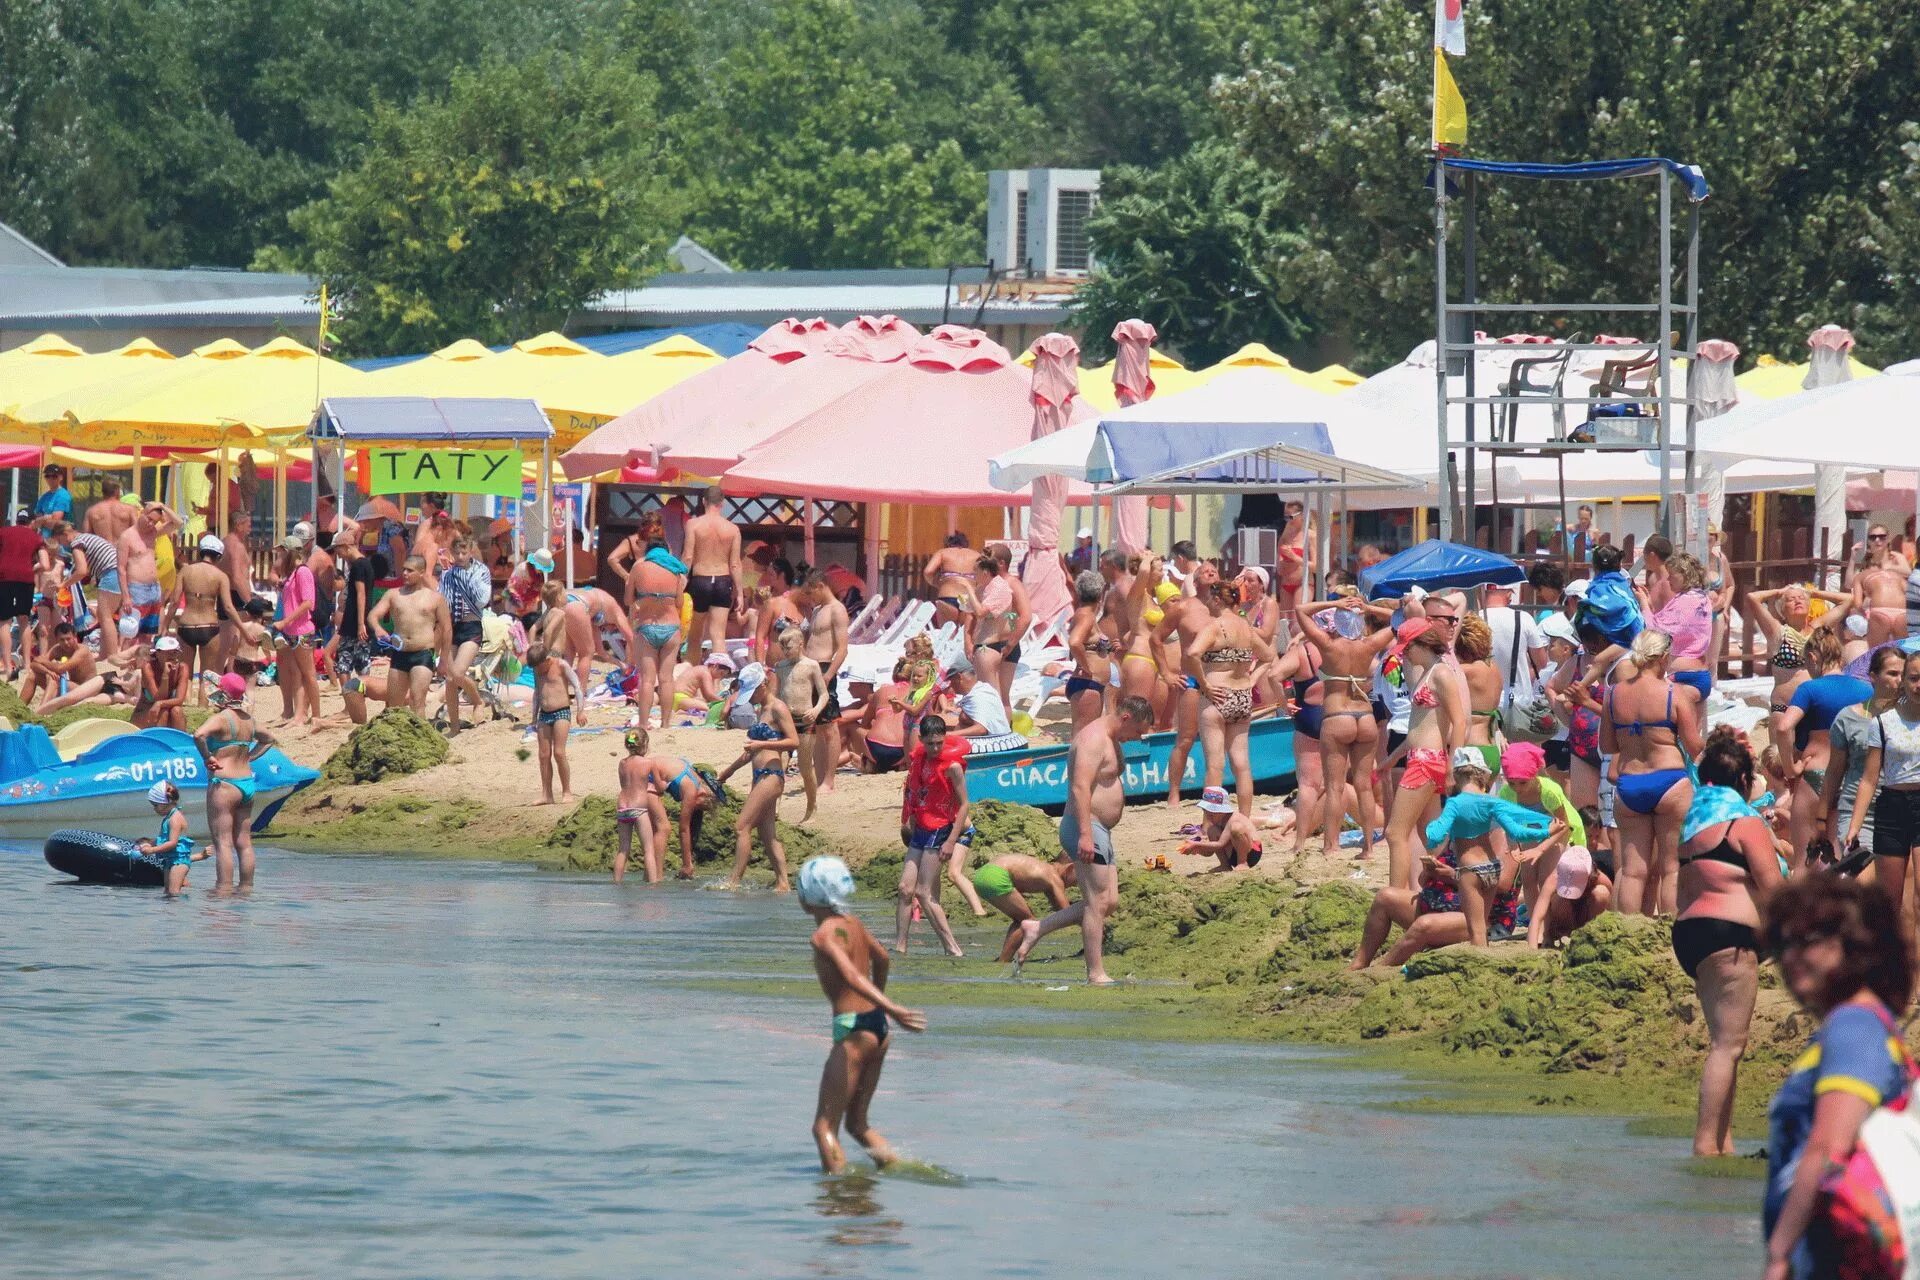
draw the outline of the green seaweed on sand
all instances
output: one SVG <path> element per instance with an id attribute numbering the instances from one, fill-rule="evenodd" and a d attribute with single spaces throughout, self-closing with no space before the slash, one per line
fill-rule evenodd
<path id="1" fill-rule="evenodd" d="M 325 780 L 337 783 L 368 783 L 417 772 L 438 765 L 446 759 L 449 749 L 447 739 L 428 722 L 404 708 L 387 709 L 366 724 L 353 729 L 346 742 L 331 755 L 322 771 Z"/>
<path id="2" fill-rule="evenodd" d="M 588 872 L 610 872 L 618 844 L 614 801 L 604 796 L 588 797 L 557 823 L 546 839 L 543 861 L 559 869 Z M 735 853 L 735 829 L 743 796 L 724 788 L 717 804 L 706 812 L 695 842 L 695 864 L 731 863 Z M 781 821 L 776 825 L 792 876 L 805 859 L 825 851 L 825 840 L 815 831 Z M 669 824 L 668 871 L 677 866 L 680 804 L 670 796 L 665 801 Z M 754 866 L 766 866 L 756 841 Z"/>
<path id="3" fill-rule="evenodd" d="M 511 861 L 539 860 L 545 852 L 536 839 L 504 835 L 486 823 L 486 812 L 463 800 L 448 800 L 412 794 L 384 795 L 366 802 L 346 799 L 350 792 L 324 792 L 309 800 L 303 795 L 278 813 L 267 836 L 272 841 L 320 851 L 355 852 L 369 850 L 450 857 L 483 858 Z"/>

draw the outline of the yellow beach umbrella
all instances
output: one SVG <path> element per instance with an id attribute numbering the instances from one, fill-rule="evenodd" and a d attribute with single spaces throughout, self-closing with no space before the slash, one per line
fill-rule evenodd
<path id="1" fill-rule="evenodd" d="M 1735 382 L 1741 397 L 1751 399 L 1773 399 L 1797 393 L 1805 389 L 1803 385 L 1809 369 L 1809 363 L 1787 364 L 1770 355 L 1763 354 L 1758 359 L 1754 368 L 1736 377 Z M 1850 356 L 1849 361 L 1852 376 L 1857 379 L 1878 374 L 1878 370 Z"/>
<path id="2" fill-rule="evenodd" d="M 1155 386 L 1155 399 L 1180 392 L 1202 384 L 1205 380 L 1200 373 L 1188 369 L 1172 357 L 1152 349 L 1149 353 L 1150 376 Z M 1113 383 L 1116 361 L 1110 360 L 1104 364 L 1079 370 L 1079 397 L 1100 412 L 1109 412 L 1119 407 Z"/>
<path id="3" fill-rule="evenodd" d="M 17 366 L 47 359 L 59 360 L 85 357 L 88 353 L 62 337 L 54 334 L 42 334 L 29 342 L 0 354 L 0 370 L 10 371 Z"/>
<path id="4" fill-rule="evenodd" d="M 174 360 L 171 354 L 143 337 L 108 353 L 93 355 L 83 353 L 60 340 L 61 346 L 47 349 L 39 356 L 11 359 L 17 352 L 0 355 L 0 392 L 6 398 L 0 405 L 0 430 L 19 427 L 18 412 L 22 406 L 93 383 L 128 374 L 142 372 Z"/>
<path id="5" fill-rule="evenodd" d="M 284 336 L 250 352 L 227 340 L 197 349 L 193 355 L 147 374 L 118 378 L 75 393 L 64 409 L 64 423 L 54 423 L 54 433 L 83 445 L 134 445 L 157 448 L 219 445 L 231 440 L 302 431 L 309 422 L 318 396 L 355 392 L 369 375 L 322 356 Z"/>
<path id="6" fill-rule="evenodd" d="M 1365 380 L 1362 376 L 1340 364 L 1334 363 L 1313 371 L 1307 375 L 1310 384 L 1319 389 L 1334 392 L 1342 391 L 1358 385 Z"/>

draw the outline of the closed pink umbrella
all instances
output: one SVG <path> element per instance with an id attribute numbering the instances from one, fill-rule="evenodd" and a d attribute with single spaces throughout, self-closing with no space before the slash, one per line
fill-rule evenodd
<path id="1" fill-rule="evenodd" d="M 1022 572 L 1036 620 L 1050 620 L 1072 606 L 1072 596 L 1059 556 L 1059 537 L 1062 511 L 1067 497 L 1067 481 L 1061 476 L 1044 476 L 1035 480 L 1028 526 L 1028 552 Z M 1049 332 L 1035 343 L 1031 390 L 1033 413 L 1030 439 L 1038 440 L 1051 435 L 1070 424 L 1078 388 L 1078 345 L 1069 335 Z"/>
<path id="2" fill-rule="evenodd" d="M 1151 346 L 1158 336 L 1155 327 L 1142 319 L 1133 318 L 1122 321 L 1111 333 L 1117 349 L 1112 381 L 1119 406 L 1123 408 L 1151 399 L 1155 389 L 1151 374 Z M 1141 497 L 1125 496 L 1114 502 L 1115 543 L 1121 550 L 1131 555 L 1144 552 L 1147 540 L 1147 500 Z"/>
<path id="3" fill-rule="evenodd" d="M 824 319 L 802 320 L 788 319 L 770 327 L 741 354 L 681 382 L 596 429 L 560 458 L 566 475 L 575 479 L 626 466 L 634 456 L 659 468 L 670 465 L 686 473 L 711 476 L 722 473 L 786 422 L 829 401 L 886 365 L 832 354 L 829 348 L 846 343 L 845 335 Z M 900 338 L 889 327 L 887 340 L 897 344 Z"/>

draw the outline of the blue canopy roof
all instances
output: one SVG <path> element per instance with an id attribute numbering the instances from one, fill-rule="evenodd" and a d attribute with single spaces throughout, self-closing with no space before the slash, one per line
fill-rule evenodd
<path id="1" fill-rule="evenodd" d="M 1514 584 L 1526 581 L 1525 573 L 1513 559 L 1453 542 L 1431 540 L 1399 553 L 1359 573 L 1360 589 L 1369 600 L 1402 597 L 1415 585 L 1429 591 L 1447 587 L 1463 588 L 1491 584 Z"/>
<path id="2" fill-rule="evenodd" d="M 1691 201 L 1704 201 L 1710 193 L 1703 171 L 1697 166 L 1659 157 L 1637 158 L 1557 164 L 1526 162 L 1508 162 L 1443 158 L 1442 163 L 1446 169 L 1476 172 L 1539 180 L 1563 180 L 1576 181 L 1645 176 L 1664 170 L 1671 172 L 1686 188 Z"/>
<path id="3" fill-rule="evenodd" d="M 352 442 L 398 440 L 442 443 L 501 440 L 545 440 L 552 437 L 552 425 L 537 403 L 530 399 L 394 397 L 330 397 L 322 400 L 313 436 Z"/>
<path id="4" fill-rule="evenodd" d="M 1119 421 L 1108 417 L 1098 426 L 1111 460 L 1111 474 L 1097 478 L 1119 484 L 1148 479 L 1169 483 L 1242 482 L 1297 483 L 1321 479 L 1321 474 L 1284 466 L 1257 452 L 1278 445 L 1329 455 L 1335 451 L 1325 423 L 1178 423 L 1178 430 L 1170 430 L 1167 423 L 1152 421 Z"/>

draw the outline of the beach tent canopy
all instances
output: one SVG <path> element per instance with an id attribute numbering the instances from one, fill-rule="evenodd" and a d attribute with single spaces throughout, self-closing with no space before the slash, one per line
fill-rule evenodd
<path id="1" fill-rule="evenodd" d="M 1920 418 L 1920 376 L 1892 375 L 1845 382 L 1776 399 L 1742 403 L 1697 428 L 1697 452 L 1729 463 L 1757 457 L 1815 466 L 1911 470 L 1920 469 L 1920 433 L 1913 426 Z"/>
<path id="2" fill-rule="evenodd" d="M 775 437 L 727 472 L 723 483 L 728 492 L 742 494 L 776 493 L 848 501 L 892 501 L 933 505 L 1004 506 L 1025 502 L 988 484 L 988 460 L 1029 440 L 1032 426 L 1032 374 L 978 330 L 942 325 L 919 341 L 905 361 L 868 366 L 868 373 L 836 397 L 803 414 L 783 420 Z M 1074 420 L 1093 414 L 1075 399 Z M 792 372 L 801 372 L 813 357 L 795 361 Z"/>
<path id="3" fill-rule="evenodd" d="M 330 397 L 323 401 L 314 424 L 313 438 L 338 440 L 356 446 L 388 441 L 442 444 L 505 440 L 545 441 L 553 436 L 553 427 L 539 405 L 530 399 L 394 397 Z"/>
<path id="4" fill-rule="evenodd" d="M 1515 561 L 1502 555 L 1451 542 L 1429 540 L 1360 571 L 1359 586 L 1369 600 L 1399 598 L 1416 586 L 1429 591 L 1445 588 L 1466 588 L 1484 585 L 1512 585 L 1526 581 L 1526 574 Z"/>
<path id="5" fill-rule="evenodd" d="M 1753 369 L 1736 377 L 1735 382 L 1741 400 L 1773 399 L 1796 394 L 1806 389 L 1805 383 L 1811 363 L 1787 364 L 1763 353 Z M 1856 380 L 1876 375 L 1881 372 L 1849 355 L 1848 364 L 1851 378 Z"/>
<path id="6" fill-rule="evenodd" d="M 769 327 L 741 354 L 698 371 L 600 426 L 566 452 L 560 462 L 567 475 L 578 479 L 635 463 L 704 475 L 722 474 L 757 447 L 767 443 L 799 417 L 825 405 L 901 358 L 919 333 L 894 317 L 863 317 L 839 328 L 822 319 L 789 319 Z"/>

